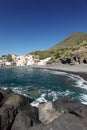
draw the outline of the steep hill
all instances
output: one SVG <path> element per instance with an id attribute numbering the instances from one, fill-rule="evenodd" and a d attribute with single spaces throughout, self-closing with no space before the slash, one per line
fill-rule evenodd
<path id="1" fill-rule="evenodd" d="M 81 45 L 79 44 L 82 43 L 85 39 L 87 42 L 87 34 L 82 32 L 78 32 L 76 33 L 75 33 L 71 35 L 67 38 L 61 42 L 51 48 L 51 49 L 55 49 L 68 48 L 75 46 Z"/>
<path id="2" fill-rule="evenodd" d="M 47 50 L 43 51 L 38 51 L 30 53 L 36 56 L 38 56 L 39 59 L 43 59 L 49 57 L 53 57 L 54 59 L 61 58 L 71 57 L 71 56 L 76 54 L 79 53 L 79 49 L 81 51 L 82 48 L 82 51 L 86 52 L 87 42 L 87 34 L 82 32 L 79 32 L 75 33 L 70 36 L 61 42 Z M 84 52 L 84 56 L 85 54 Z"/>

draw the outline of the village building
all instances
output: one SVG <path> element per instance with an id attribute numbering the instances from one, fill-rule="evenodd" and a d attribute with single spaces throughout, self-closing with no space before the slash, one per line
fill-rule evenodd
<path id="1" fill-rule="evenodd" d="M 32 55 L 28 55 L 30 56 L 27 56 L 27 66 L 29 66 L 30 64 L 30 66 L 35 64 L 34 59 Z"/>
<path id="2" fill-rule="evenodd" d="M 27 63 L 27 58 L 26 60 L 25 56 L 17 56 L 16 59 L 16 66 L 25 66 Z"/>

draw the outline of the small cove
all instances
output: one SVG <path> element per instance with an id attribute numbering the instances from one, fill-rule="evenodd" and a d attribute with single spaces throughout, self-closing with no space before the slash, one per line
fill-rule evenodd
<path id="1" fill-rule="evenodd" d="M 82 78 L 77 75 L 75 75 L 68 73 L 57 71 L 50 70 L 44 69 L 38 69 L 25 67 L 21 68 L 17 67 L 19 68 L 0 68 L 0 88 L 7 89 L 5 88 L 10 88 L 14 91 L 16 92 L 35 99 L 37 102 L 44 101 L 49 101 L 49 100 L 53 101 L 57 99 L 64 98 L 73 98 L 82 102 L 86 104 L 87 104 L 87 82 Z"/>

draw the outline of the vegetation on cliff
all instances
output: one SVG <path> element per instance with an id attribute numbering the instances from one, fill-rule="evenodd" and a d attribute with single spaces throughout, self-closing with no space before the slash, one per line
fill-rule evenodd
<path id="1" fill-rule="evenodd" d="M 61 42 L 54 46 L 46 50 L 42 51 L 39 50 L 39 51 L 32 52 L 31 54 L 32 54 L 39 58 L 39 59 L 43 59 L 48 57 L 52 57 L 54 59 L 61 58 L 65 58 L 70 57 L 75 54 L 80 50 L 81 50 L 82 47 L 87 47 L 87 34 L 82 32 L 79 32 L 75 33 L 70 36 Z M 85 53 L 84 54 L 85 56 Z"/>

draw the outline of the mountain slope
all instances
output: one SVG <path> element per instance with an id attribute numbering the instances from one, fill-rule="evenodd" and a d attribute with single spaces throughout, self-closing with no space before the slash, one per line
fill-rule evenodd
<path id="1" fill-rule="evenodd" d="M 87 34 L 82 32 L 79 32 L 75 33 L 70 36 L 61 42 L 47 50 L 43 51 L 38 51 L 30 53 L 36 56 L 38 56 L 39 59 L 43 59 L 48 57 L 52 57 L 56 59 L 56 58 L 60 58 L 71 57 L 71 55 L 73 55 L 75 51 L 76 54 L 76 50 L 77 52 L 80 48 L 81 50 L 81 47 L 87 46 Z"/>
<path id="2" fill-rule="evenodd" d="M 51 49 L 55 49 L 68 48 L 72 46 L 75 46 L 81 43 L 85 40 L 87 41 L 87 34 L 82 32 L 78 32 L 76 33 L 75 33 L 70 36 L 61 42 L 51 48 Z"/>

